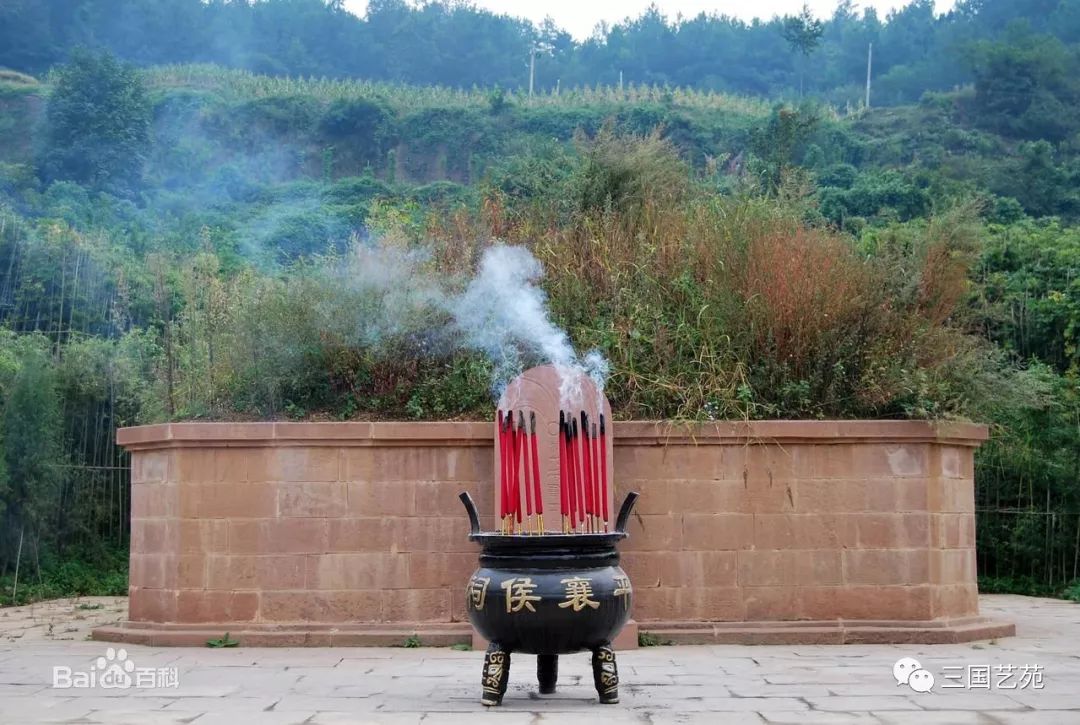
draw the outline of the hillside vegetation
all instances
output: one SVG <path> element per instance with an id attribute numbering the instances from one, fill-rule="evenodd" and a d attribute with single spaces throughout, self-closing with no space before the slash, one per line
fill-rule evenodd
<path id="1" fill-rule="evenodd" d="M 372 80 L 283 78 L 211 65 L 135 67 L 108 53 L 83 50 L 41 76 L 0 73 L 0 523 L 0 599 L 10 598 L 16 561 L 23 565 L 16 599 L 61 592 L 123 590 L 116 552 L 126 541 L 128 505 L 123 455 L 111 444 L 116 426 L 172 420 L 489 418 L 503 351 L 461 343 L 446 303 L 467 288 L 485 251 L 498 244 L 527 249 L 539 261 L 551 315 L 579 351 L 598 350 L 610 363 L 609 396 L 620 418 L 865 418 L 973 419 L 993 425 L 993 440 L 978 454 L 979 570 L 989 588 L 1062 593 L 1076 580 L 1080 523 L 1080 198 L 1074 50 L 1064 41 L 1014 26 L 978 42 L 973 84 L 888 108 L 835 107 L 817 97 L 776 103 L 709 90 L 638 84 L 547 88 L 531 97 L 519 89 L 407 86 Z M 534 350 L 511 355 L 518 366 L 541 361 Z"/>

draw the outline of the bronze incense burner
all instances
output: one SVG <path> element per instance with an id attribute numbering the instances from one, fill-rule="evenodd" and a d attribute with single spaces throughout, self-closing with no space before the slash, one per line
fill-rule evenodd
<path id="1" fill-rule="evenodd" d="M 537 675 L 541 694 L 555 692 L 559 655 L 591 651 L 594 680 L 601 704 L 617 703 L 619 682 L 612 642 L 629 617 L 633 591 L 628 577 L 620 567 L 617 543 L 626 537 L 625 525 L 639 494 L 630 492 L 623 503 L 613 532 L 552 534 L 539 535 L 481 532 L 476 507 L 467 492 L 460 495 L 471 522 L 470 539 L 482 545 L 478 567 L 466 586 L 468 616 L 478 632 L 490 642 L 484 661 L 482 704 L 489 706 L 500 705 L 507 689 L 511 654 L 517 652 L 537 655 Z"/>

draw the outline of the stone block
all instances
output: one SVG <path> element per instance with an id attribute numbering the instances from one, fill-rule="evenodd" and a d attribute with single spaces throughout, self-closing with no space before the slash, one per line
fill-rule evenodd
<path id="1" fill-rule="evenodd" d="M 476 553 L 413 552 L 405 555 L 408 567 L 408 586 L 413 588 L 428 589 L 444 587 L 449 588 L 463 588 L 478 564 Z"/>
<path id="2" fill-rule="evenodd" d="M 207 484 L 185 484 L 182 489 L 181 512 L 185 518 L 217 519 L 267 518 L 277 515 L 277 485 L 264 483 L 211 483 Z"/>
<path id="3" fill-rule="evenodd" d="M 846 585 L 839 587 L 800 587 L 800 612 L 803 617 L 816 620 L 835 619 L 866 620 L 927 620 L 931 618 L 931 587 L 927 585 L 903 586 L 868 585 Z"/>
<path id="4" fill-rule="evenodd" d="M 967 583 L 963 584 L 933 586 L 931 594 L 932 612 L 934 618 L 953 619 L 977 616 L 979 612 L 978 601 L 978 589 L 976 583 Z"/>
<path id="5" fill-rule="evenodd" d="M 258 593 L 249 591 L 181 590 L 177 594 L 177 614 L 176 621 L 180 623 L 216 623 L 249 622 L 255 621 L 258 617 L 259 599 Z"/>
<path id="6" fill-rule="evenodd" d="M 249 589 L 254 582 L 253 564 L 254 556 L 232 556 L 224 554 L 221 555 L 213 555 L 205 557 L 206 581 L 206 589 L 231 589 L 241 582 L 246 583 Z M 234 561 L 239 563 L 234 565 Z"/>
<path id="7" fill-rule="evenodd" d="M 976 580 L 976 557 L 974 548 L 964 548 L 962 549 L 949 549 L 931 550 L 928 555 L 930 576 L 929 581 L 934 584 L 952 585 L 961 584 L 974 584 Z"/>
<path id="8" fill-rule="evenodd" d="M 350 516 L 411 516 L 415 514 L 416 482 L 411 480 L 391 480 L 387 481 L 350 481 L 347 488 L 348 510 Z"/>
<path id="9" fill-rule="evenodd" d="M 636 591 L 642 588 L 659 587 L 661 579 L 661 566 L 670 552 L 640 551 L 628 551 L 621 556 L 621 566 L 630 578 Z"/>
<path id="10" fill-rule="evenodd" d="M 158 483 L 142 485 L 137 485 L 133 483 L 131 490 L 131 516 L 136 519 L 147 518 L 171 518 L 179 515 L 179 486 L 171 483 Z"/>
<path id="11" fill-rule="evenodd" d="M 798 505 L 796 509 L 797 513 L 830 513 L 861 512 L 867 509 L 867 489 L 870 484 L 864 480 L 824 479 L 802 479 L 797 482 Z"/>
<path id="12" fill-rule="evenodd" d="M 177 591 L 172 589 L 149 589 L 131 585 L 129 589 L 129 617 L 132 621 L 143 622 L 172 622 L 177 621 Z"/>
<path id="13" fill-rule="evenodd" d="M 140 588 L 162 589 L 166 587 L 166 560 L 169 556 L 161 553 L 149 554 L 142 554 L 132 553 L 129 562 L 129 586 Z"/>
<path id="14" fill-rule="evenodd" d="M 170 481 L 187 484 L 198 483 L 211 483 L 216 481 L 216 467 L 214 457 L 214 448 L 181 448 L 170 451 L 169 471 Z"/>
<path id="15" fill-rule="evenodd" d="M 838 528 L 838 517 L 831 514 L 755 514 L 753 528 L 753 547 L 760 549 L 839 549 L 841 533 Z"/>
<path id="16" fill-rule="evenodd" d="M 175 552 L 177 548 L 177 542 L 178 522 L 172 519 L 162 518 L 148 519 L 133 519 L 131 523 L 131 536 L 130 545 L 132 551 L 142 554 L 170 554 Z"/>
<path id="17" fill-rule="evenodd" d="M 262 622 L 364 623 L 384 621 L 382 603 L 382 591 L 313 591 L 293 592 L 269 591 L 261 593 L 260 616 Z"/>
<path id="18" fill-rule="evenodd" d="M 930 530 L 930 546 L 934 548 L 952 549 L 963 548 L 975 548 L 975 516 L 971 513 L 958 514 L 954 513 L 929 514 Z"/>
<path id="19" fill-rule="evenodd" d="M 837 517 L 839 531 L 841 532 L 841 544 L 847 548 L 880 549 L 894 549 L 928 548 L 930 539 L 930 519 L 927 513 L 861 513 L 841 515 Z"/>
<path id="20" fill-rule="evenodd" d="M 635 515 L 631 516 L 628 526 L 629 538 L 625 546 L 625 550 L 644 551 L 670 551 L 682 548 L 683 542 L 683 524 L 681 515 Z"/>
<path id="21" fill-rule="evenodd" d="M 764 586 L 747 586 L 740 583 L 740 589 L 746 621 L 780 621 L 797 618 L 800 611 L 800 587 L 786 585 Z"/>
<path id="22" fill-rule="evenodd" d="M 382 609 L 386 621 L 406 623 L 417 622 L 451 622 L 451 609 L 450 592 L 444 588 L 437 589 L 403 589 L 387 590 L 382 592 Z"/>
<path id="23" fill-rule="evenodd" d="M 131 481 L 132 485 L 139 484 L 163 483 L 168 480 L 168 472 L 169 454 L 164 451 L 139 451 L 132 454 L 131 459 Z"/>
<path id="24" fill-rule="evenodd" d="M 327 519 L 328 537 L 327 551 L 333 552 L 376 551 L 390 551 L 398 534 L 397 525 L 399 519 L 395 517 L 351 517 Z"/>
<path id="25" fill-rule="evenodd" d="M 732 587 L 737 585 L 738 556 L 746 552 L 726 551 L 693 551 L 659 552 L 655 554 L 660 586 L 681 587 Z M 636 587 L 638 581 L 631 577 Z"/>
<path id="26" fill-rule="evenodd" d="M 744 587 L 787 587 L 799 585 L 836 585 L 841 583 L 841 551 L 831 550 L 748 550 L 738 552 L 738 585 Z"/>
<path id="27" fill-rule="evenodd" d="M 739 550 L 752 547 L 754 543 L 754 514 L 719 514 L 701 513 L 699 514 L 684 514 L 682 518 L 682 548 L 689 550 L 710 551 Z"/>
<path id="28" fill-rule="evenodd" d="M 311 590 L 374 590 L 407 588 L 410 584 L 407 554 L 371 552 L 358 553 L 327 554 L 307 559 L 305 587 Z"/>
<path id="29" fill-rule="evenodd" d="M 278 484 L 276 488 L 277 500 L 276 510 L 279 517 L 294 517 L 298 518 L 311 517 L 333 518 L 348 515 L 348 501 L 346 484 L 339 482 L 318 482 L 298 483 L 288 482 Z"/>
<path id="30" fill-rule="evenodd" d="M 332 482 L 341 480 L 341 460 L 344 452 L 336 447 L 281 447 L 273 450 L 272 467 L 269 472 L 269 480 L 274 481 L 301 482 Z"/>
<path id="31" fill-rule="evenodd" d="M 925 549 L 850 549 L 843 551 L 843 580 L 845 584 L 860 585 L 869 584 L 892 585 L 908 585 L 925 584 L 929 582 L 929 555 Z"/>
<path id="32" fill-rule="evenodd" d="M 249 466 L 254 469 L 259 470 L 256 466 L 250 466 L 253 460 L 268 454 L 269 448 L 220 448 L 215 450 L 213 455 L 214 473 L 214 481 L 220 483 L 241 483 L 249 481 Z M 273 479 L 266 478 L 255 479 L 263 483 Z"/>

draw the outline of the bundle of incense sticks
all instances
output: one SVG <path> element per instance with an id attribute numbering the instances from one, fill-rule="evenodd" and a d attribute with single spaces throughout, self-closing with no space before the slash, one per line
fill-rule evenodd
<path id="1" fill-rule="evenodd" d="M 599 427 L 594 423 L 590 426 L 588 415 L 582 410 L 579 417 L 561 410 L 560 415 L 559 459 L 560 463 L 560 503 L 564 533 L 595 533 L 608 531 L 609 520 L 606 442 L 606 428 L 603 413 L 599 417 Z"/>
<path id="2" fill-rule="evenodd" d="M 502 533 L 510 534 L 515 533 L 540 534 L 544 533 L 543 510 L 535 411 L 529 413 L 529 424 L 527 428 L 524 411 L 517 411 L 516 425 L 513 410 L 503 412 L 500 408 L 497 421 L 501 465 L 500 472 L 500 526 Z M 524 518 L 521 510 L 524 502 Z"/>

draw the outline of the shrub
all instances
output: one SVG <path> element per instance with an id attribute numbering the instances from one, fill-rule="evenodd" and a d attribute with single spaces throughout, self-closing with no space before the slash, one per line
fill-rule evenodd
<path id="1" fill-rule="evenodd" d="M 145 162 L 150 148 L 150 126 L 152 110 L 139 73 L 131 66 L 120 63 L 110 55 L 79 51 L 74 54 L 70 63 L 56 70 L 47 112 L 47 136 L 41 163 L 42 176 L 47 180 L 71 180 L 89 187 L 117 193 L 131 193 L 139 187 Z"/>

